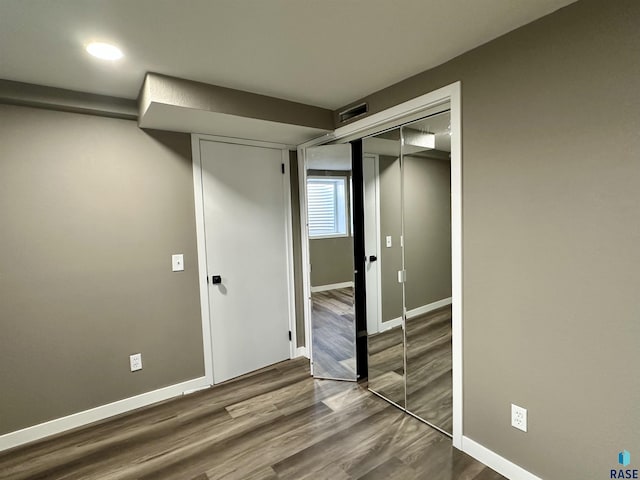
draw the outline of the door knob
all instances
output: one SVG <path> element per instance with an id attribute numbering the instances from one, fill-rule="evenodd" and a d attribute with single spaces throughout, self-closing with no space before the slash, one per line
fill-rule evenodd
<path id="1" fill-rule="evenodd" d="M 212 284 L 220 284 L 222 283 L 222 279 L 221 276 L 217 275 L 213 275 L 211 278 Z"/>
<path id="2" fill-rule="evenodd" d="M 373 262 L 377 261 L 377 257 L 377 256 L 373 255 L 369 256 L 369 262 Z"/>

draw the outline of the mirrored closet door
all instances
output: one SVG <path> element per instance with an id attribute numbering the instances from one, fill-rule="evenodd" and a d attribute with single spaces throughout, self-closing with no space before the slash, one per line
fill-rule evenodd
<path id="1" fill-rule="evenodd" d="M 411 413 L 450 434 L 452 430 L 452 333 L 451 298 L 452 294 L 451 237 L 451 210 L 450 115 L 448 111 L 401 127 L 402 146 L 404 265 L 406 276 L 404 287 L 406 362 L 406 409 Z"/>
<path id="2" fill-rule="evenodd" d="M 403 290 L 397 276 L 402 269 L 401 235 L 402 231 L 401 185 L 402 177 L 400 127 L 363 139 L 364 220 L 365 226 L 366 303 L 368 354 L 368 386 L 370 390 L 403 408 L 405 404 L 405 357 L 404 334 L 402 325 L 403 305 Z"/>
<path id="3" fill-rule="evenodd" d="M 355 381 L 365 365 L 369 389 L 405 411 L 450 435 L 452 431 L 452 316 L 450 112 L 441 106 L 437 113 L 346 143 L 307 148 L 305 152 L 307 217 L 309 243 L 312 356 L 314 377 Z M 366 354 L 360 349 L 366 319 Z"/>
<path id="4" fill-rule="evenodd" d="M 450 113 L 446 111 L 363 139 L 365 211 L 365 243 L 367 247 L 367 317 L 369 368 L 369 389 L 424 421 L 449 434 L 452 430 L 451 229 Z"/>

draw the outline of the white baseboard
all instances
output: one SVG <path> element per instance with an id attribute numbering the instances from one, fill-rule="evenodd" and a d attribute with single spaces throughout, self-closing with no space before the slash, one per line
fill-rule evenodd
<path id="1" fill-rule="evenodd" d="M 436 310 L 445 306 L 452 304 L 452 299 L 453 298 L 449 297 L 444 299 L 436 301 L 426 305 L 421 306 L 411 310 L 407 311 L 407 318 L 413 318 L 417 316 L 425 314 L 431 311 Z M 398 317 L 388 321 L 384 321 L 380 327 L 379 331 L 382 332 L 398 326 L 402 323 L 402 317 Z"/>
<path id="2" fill-rule="evenodd" d="M 80 412 L 5 434 L 0 437 L 0 451 L 9 449 L 53 435 L 117 415 L 158 402 L 179 396 L 186 392 L 195 391 L 209 386 L 205 376 L 152 391 Z"/>
<path id="3" fill-rule="evenodd" d="M 348 281 L 350 282 L 345 282 L 325 285 L 315 286 L 311 286 L 311 291 L 312 293 L 325 291 L 343 288 L 351 287 L 355 286 L 353 281 Z"/>
<path id="4" fill-rule="evenodd" d="M 211 388 L 214 385 L 206 383 L 207 384 L 199 386 L 198 387 L 183 391 L 182 394 L 184 396 L 188 395 Z"/>
<path id="5" fill-rule="evenodd" d="M 444 299 L 436 301 L 426 305 L 421 306 L 411 310 L 407 311 L 407 318 L 411 318 L 428 313 L 429 312 L 443 307 L 452 304 L 452 296 Z"/>
<path id="6" fill-rule="evenodd" d="M 295 350 L 295 354 L 294 358 L 304 357 L 309 358 L 308 352 L 306 347 L 299 347 Z"/>
<path id="7" fill-rule="evenodd" d="M 500 474 L 512 480 L 542 480 L 542 479 L 503 457 L 465 436 L 462 436 L 462 450 L 466 453 L 482 463 L 488 466 Z"/>

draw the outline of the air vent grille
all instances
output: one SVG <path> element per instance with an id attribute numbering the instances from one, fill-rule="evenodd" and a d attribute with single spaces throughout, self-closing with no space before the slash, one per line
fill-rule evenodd
<path id="1" fill-rule="evenodd" d="M 359 116 L 366 114 L 368 111 L 368 103 L 363 103 L 343 111 L 339 113 L 339 119 L 340 123 L 342 123 Z"/>

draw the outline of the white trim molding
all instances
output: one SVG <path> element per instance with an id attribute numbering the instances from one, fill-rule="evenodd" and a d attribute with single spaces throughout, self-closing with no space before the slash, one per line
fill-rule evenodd
<path id="1" fill-rule="evenodd" d="M 297 151 L 298 173 L 300 223 L 301 243 L 303 299 L 303 310 L 305 338 L 305 342 L 308 358 L 311 360 L 313 356 L 313 347 L 311 337 L 311 313 L 312 309 L 311 300 L 310 269 L 311 271 L 310 259 L 308 227 L 307 208 L 307 198 L 306 181 L 307 177 L 306 166 L 306 149 L 299 145 Z M 313 360 L 310 363 L 310 374 L 314 376 L 314 371 Z"/>
<path id="2" fill-rule="evenodd" d="M 297 336 L 297 332 L 295 302 L 295 289 L 293 243 L 293 223 L 290 170 L 290 163 L 289 150 L 282 149 L 283 180 L 283 185 L 285 212 L 285 225 L 287 272 L 287 286 L 289 317 L 289 330 L 291 334 L 290 345 L 290 358 L 296 358 Z"/>
<path id="3" fill-rule="evenodd" d="M 192 133 L 192 139 L 195 137 L 201 140 L 206 140 L 221 143 L 238 144 L 236 145 L 252 146 L 264 148 L 268 148 L 278 150 L 295 150 L 296 146 L 287 144 L 270 142 L 257 140 L 230 137 L 215 135 Z"/>
<path id="4" fill-rule="evenodd" d="M 462 176 L 461 83 L 457 82 L 439 90 L 448 96 L 450 103 L 451 146 L 451 228 L 452 250 L 452 380 L 452 438 L 454 447 L 462 450 L 463 424 L 463 297 L 462 293 L 463 277 L 462 238 L 462 210 L 463 206 L 462 187 Z"/>
<path id="5" fill-rule="evenodd" d="M 191 138 L 192 148 L 192 169 L 193 173 L 197 250 L 198 275 L 200 296 L 201 313 L 205 375 L 209 384 L 213 384 L 213 352 L 210 320 L 209 299 L 209 285 L 207 279 L 208 275 L 206 251 L 206 242 L 204 218 L 204 203 L 201 160 L 201 152 L 200 145 L 202 136 L 192 134 Z"/>
<path id="6" fill-rule="evenodd" d="M 447 298 L 443 299 L 407 311 L 406 315 L 407 319 L 410 319 L 427 313 L 452 304 L 452 297 Z"/>
<path id="7" fill-rule="evenodd" d="M 210 386 L 206 377 L 202 377 L 159 389 L 90 409 L 2 435 L 0 439 L 0 451 L 6 450 L 92 423 L 139 408 L 206 388 Z"/>
<path id="8" fill-rule="evenodd" d="M 354 281 L 343 282 L 339 283 L 331 284 L 316 286 L 312 286 L 309 290 L 313 293 L 327 291 L 337 289 L 352 287 L 354 286 Z"/>
<path id="9" fill-rule="evenodd" d="M 514 480 L 542 480 L 542 479 L 521 467 L 471 439 L 465 436 L 462 440 L 463 451 L 477 460 L 486 465 L 507 478 Z"/>
<path id="10" fill-rule="evenodd" d="M 419 316 L 451 304 L 452 304 L 452 298 L 448 296 L 448 298 L 436 301 L 426 305 L 421 306 L 411 310 L 407 311 L 406 318 L 409 319 Z M 402 317 L 398 317 L 381 323 L 380 333 L 396 327 L 402 324 Z"/>
<path id="11" fill-rule="evenodd" d="M 185 396 L 198 392 L 202 391 L 207 390 L 213 387 L 214 386 L 210 384 L 207 384 L 199 386 L 198 387 L 183 391 L 182 395 Z"/>

